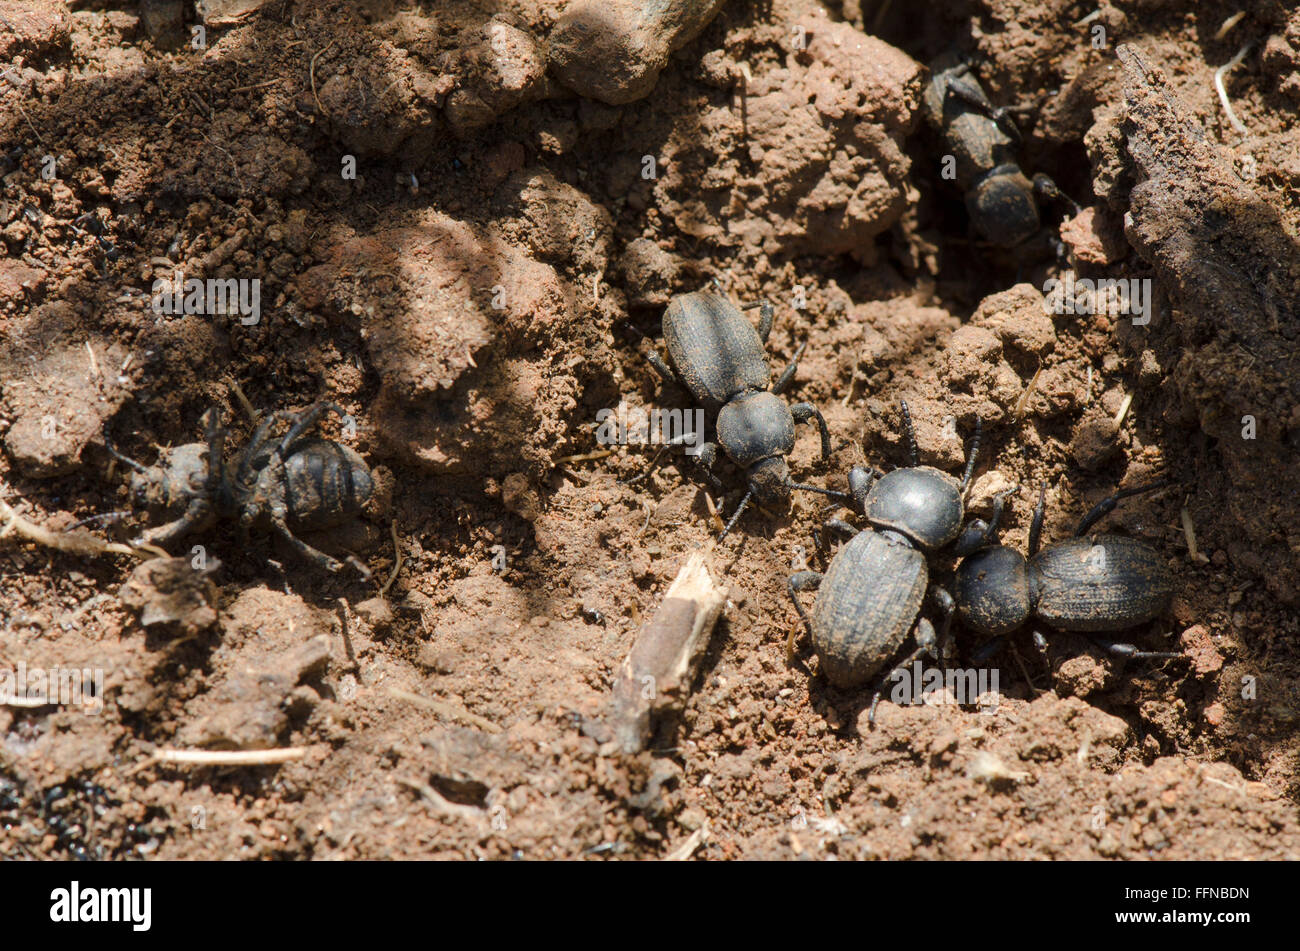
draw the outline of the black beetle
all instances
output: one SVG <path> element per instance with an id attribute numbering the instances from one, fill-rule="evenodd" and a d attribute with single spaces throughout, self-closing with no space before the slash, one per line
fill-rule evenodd
<path id="1" fill-rule="evenodd" d="M 1040 173 L 1029 179 L 1016 162 L 1015 150 L 1022 139 L 1007 109 L 994 107 L 966 63 L 950 65 L 952 58 L 942 58 L 932 66 L 932 76 L 924 91 L 923 106 L 928 122 L 940 134 L 955 160 L 955 180 L 965 193 L 967 209 L 974 229 L 988 242 L 1007 249 L 1022 243 L 1040 231 L 1039 201 L 1062 201 L 1078 209 L 1048 176 Z"/>
<path id="2" fill-rule="evenodd" d="M 681 383 L 710 414 L 716 414 L 716 441 L 733 461 L 747 470 L 748 490 L 718 538 L 725 538 L 753 497 L 765 505 L 784 505 L 794 488 L 844 499 L 844 494 L 791 480 L 785 456 L 795 447 L 795 424 L 815 420 L 820 431 L 822 459 L 829 458 L 831 451 L 828 427 L 820 411 L 810 402 L 789 405 L 778 396 L 793 378 L 805 345 L 801 345 L 774 385 L 763 348 L 772 330 L 774 311 L 769 301 L 759 301 L 760 319 L 757 330 L 736 306 L 721 293 L 705 290 L 674 296 L 663 315 L 663 332 L 672 366 L 652 349 L 648 354 L 649 362 L 665 381 Z M 711 470 L 716 460 L 717 445 L 705 442 L 696 460 L 715 489 L 723 487 Z"/>
<path id="3" fill-rule="evenodd" d="M 1167 564 L 1151 546 L 1137 539 L 1111 534 L 1087 535 L 1090 528 L 1125 498 L 1168 486 L 1165 480 L 1114 493 L 1096 505 L 1081 521 L 1072 539 L 1039 550 L 1045 507 L 1045 489 L 1041 491 L 1030 528 L 1027 559 L 1015 550 L 997 544 L 982 548 L 966 557 L 957 568 L 954 590 L 960 617 L 965 627 L 993 641 L 978 653 L 988 655 L 1000 645 L 1003 637 L 1035 618 L 1059 630 L 1084 633 L 1115 656 L 1139 658 L 1166 658 L 1182 656 L 1178 653 L 1141 651 L 1132 644 L 1098 636 L 1098 632 L 1123 630 L 1150 621 L 1169 607 L 1174 585 Z M 1046 649 L 1046 639 L 1035 629 L 1034 640 L 1041 651 Z"/>
<path id="4" fill-rule="evenodd" d="M 814 571 L 797 572 L 788 579 L 788 593 L 807 629 L 827 680 L 838 688 L 854 688 L 875 677 L 900 650 L 911 633 L 917 646 L 895 669 L 903 669 L 923 654 L 937 655 L 947 639 L 956 603 L 946 590 L 930 583 L 927 557 L 955 542 L 957 556 L 977 550 L 996 534 L 1006 492 L 995 497 L 990 523 L 974 518 L 963 531 L 964 510 L 963 495 L 971 479 L 979 449 L 981 426 L 977 424 L 962 482 L 934 468 L 921 466 L 907 403 L 899 403 L 912 464 L 883 475 L 856 466 L 849 474 L 849 485 L 856 505 L 871 526 L 861 531 L 838 519 L 828 521 L 825 528 L 854 536 L 836 553 L 825 575 Z M 939 632 L 920 614 L 927 592 L 943 614 Z M 819 590 L 810 618 L 797 597 L 797 591 Z M 880 693 L 878 688 L 872 700 L 870 718 L 873 723 Z"/>
<path id="5" fill-rule="evenodd" d="M 300 540 L 293 529 L 308 531 L 334 527 L 362 513 L 375 491 L 370 470 L 355 451 L 334 441 L 302 436 L 327 411 L 347 416 L 337 404 L 321 402 L 300 413 L 282 411 L 271 414 L 256 427 L 246 448 L 227 466 L 223 453 L 226 433 L 218 407 L 210 408 L 201 419 L 207 441 L 182 445 L 167 452 L 158 465 L 148 468 L 122 454 L 105 438 L 107 451 L 132 468 L 131 493 L 135 505 L 172 518 L 168 523 L 146 531 L 137 542 L 166 545 L 190 532 L 207 528 L 219 516 L 239 520 L 243 532 L 265 522 L 306 558 L 331 571 L 341 570 L 342 563 Z M 273 427 L 288 420 L 290 426 L 283 437 L 274 436 Z M 365 575 L 370 573 L 354 559 L 348 559 Z"/>

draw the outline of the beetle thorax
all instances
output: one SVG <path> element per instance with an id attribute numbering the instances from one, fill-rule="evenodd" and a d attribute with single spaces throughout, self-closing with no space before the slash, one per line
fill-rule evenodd
<path id="1" fill-rule="evenodd" d="M 952 542 L 960 532 L 964 511 L 959 484 L 947 474 L 933 468 L 924 466 L 894 470 L 874 484 L 867 499 L 867 516 L 872 525 L 879 529 L 890 529 L 903 535 L 923 550 L 932 551 Z"/>
<path id="2" fill-rule="evenodd" d="M 996 545 L 982 548 L 963 560 L 956 573 L 955 588 L 960 614 L 965 625 L 980 634 L 989 637 L 1005 634 L 1017 629 L 1031 617 L 1038 598 L 1036 576 L 1021 553 L 1004 546 Z"/>
<path id="3" fill-rule="evenodd" d="M 793 416 L 788 406 L 780 397 L 765 391 L 754 391 L 738 395 L 720 409 L 716 424 L 718 440 L 724 450 L 738 464 L 747 468 L 774 456 L 787 454 L 793 448 L 795 435 Z"/>
<path id="4" fill-rule="evenodd" d="M 1011 247 L 1028 239 L 1038 231 L 1040 223 L 1036 202 L 1031 184 L 1021 171 L 1013 166 L 1002 166 L 994 169 L 971 189 L 967 197 L 967 204 L 974 226 L 987 239 L 1000 246 Z"/>

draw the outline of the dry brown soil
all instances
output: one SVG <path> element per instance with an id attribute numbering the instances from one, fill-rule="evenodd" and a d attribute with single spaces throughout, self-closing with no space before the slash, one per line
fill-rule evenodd
<path id="1" fill-rule="evenodd" d="M 240 392 L 257 413 L 337 400 L 357 422 L 323 429 L 358 450 L 391 489 L 389 509 L 335 544 L 357 553 L 374 577 L 323 573 L 259 530 L 246 545 L 229 522 L 173 548 L 179 564 L 57 550 L 10 533 L 0 540 L 0 667 L 89 667 L 104 671 L 103 712 L 56 705 L 0 707 L 0 855 L 45 858 L 663 858 L 681 850 L 697 858 L 1300 858 L 1300 510 L 1297 505 L 1300 170 L 1300 17 L 1274 0 L 730 1 L 698 36 L 672 53 L 650 95 L 620 106 L 576 96 L 544 71 L 561 0 L 326 3 L 274 0 L 236 23 L 208 26 L 204 49 L 146 32 L 134 3 L 0 0 L 0 493 L 26 521 L 60 534 L 82 519 L 130 507 L 125 474 L 104 449 L 102 430 L 143 461 L 199 437 L 202 411 L 221 406 L 237 448 L 252 429 Z M 1052 634 L 1047 665 L 1024 631 L 996 659 L 1003 698 L 994 714 L 952 704 L 882 707 L 874 730 L 866 721 L 869 693 L 828 687 L 796 622 L 784 584 L 799 559 L 823 566 L 811 540 L 826 500 L 798 493 L 788 513 L 751 510 L 707 562 L 730 596 L 685 708 L 635 757 L 600 747 L 598 727 L 618 665 L 687 555 L 717 532 L 704 487 L 680 453 L 665 452 L 653 477 L 629 487 L 656 450 L 632 445 L 593 459 L 600 408 L 689 404 L 644 361 L 668 297 L 716 278 L 736 302 L 777 302 L 769 353 L 777 369 L 807 341 L 792 395 L 824 409 L 835 452 L 825 463 L 805 427 L 789 460 L 794 478 L 840 489 L 850 465 L 904 465 L 896 401 L 909 399 L 925 462 L 958 472 L 977 416 L 986 434 L 971 507 L 986 516 L 991 493 L 1014 484 L 1002 540 L 1023 550 L 1039 485 L 1047 486 L 1049 543 L 1112 489 L 1170 474 L 1178 486 L 1126 502 L 1103 527 L 1145 539 L 1169 560 L 1177 593 L 1165 615 L 1125 636 L 1178 660 L 1118 662 L 1076 635 Z M 1052 254 L 1014 258 L 969 240 L 962 198 L 939 179 L 939 144 L 917 115 L 924 63 L 951 49 L 968 57 L 995 103 L 1019 107 L 1025 169 L 1049 173 L 1089 211 L 1063 231 L 1079 275 L 1154 279 L 1158 306 L 1149 326 L 1106 315 L 1044 315 L 1040 288 L 1062 269 Z M 261 316 L 155 314 L 150 285 L 178 269 L 193 277 L 260 278 Z M 232 768 L 154 762 L 155 750 L 304 748 L 287 765 Z M 1255 45 L 1224 82 L 1243 135 L 1222 110 L 1213 73 L 1249 41 Z M 126 540 L 142 525 L 138 515 L 89 523 L 96 537 Z M 1159 76 L 1143 88 L 1115 57 L 1124 42 Z M 740 500 L 744 474 L 723 463 L 724 513 Z M 214 570 L 198 578 L 186 566 L 200 543 Z M 959 629 L 955 664 L 976 646 Z"/>

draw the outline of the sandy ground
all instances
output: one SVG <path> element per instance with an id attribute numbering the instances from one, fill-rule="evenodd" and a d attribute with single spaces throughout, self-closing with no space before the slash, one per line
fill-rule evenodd
<path id="1" fill-rule="evenodd" d="M 1297 334 L 1300 330 L 1300 16 L 1273 2 L 721 2 L 674 39 L 643 36 L 647 69 L 590 69 L 594 57 L 567 56 L 561 1 L 318 4 L 273 0 L 192 40 L 193 19 L 168 21 L 169 3 L 0 1 L 0 494 L 0 669 L 89 668 L 103 673 L 98 708 L 14 702 L 0 708 L 0 854 L 45 858 L 1300 858 L 1300 696 Z M 798 493 L 787 512 L 750 509 L 720 546 L 710 539 L 744 492 L 744 472 L 723 461 L 719 496 L 675 450 L 640 484 L 656 447 L 597 445 L 600 409 L 691 405 L 645 361 L 669 298 L 715 280 L 738 303 L 768 298 L 777 306 L 768 352 L 776 371 L 806 342 L 790 396 L 822 408 L 833 440 L 828 462 L 805 426 L 789 459 L 794 479 L 841 490 L 851 465 L 905 466 L 897 402 L 909 401 L 924 462 L 959 474 L 977 417 L 985 436 L 969 509 L 986 517 L 993 493 L 1013 485 L 1001 540 L 1023 551 L 1039 486 L 1047 486 L 1046 542 L 1059 541 L 1108 492 L 1167 474 L 1176 486 L 1126 501 L 1102 527 L 1148 541 L 1170 565 L 1176 591 L 1168 611 L 1124 637 L 1177 660 L 1116 661 L 1079 635 L 1052 633 L 1046 663 L 1024 630 L 994 660 L 1002 698 L 993 712 L 947 702 L 882 706 L 874 729 L 866 722 L 870 691 L 830 687 L 785 595 L 792 570 L 826 565 L 811 533 L 830 513 L 823 497 Z M 132 508 L 127 473 L 103 441 L 144 462 L 201 436 L 203 411 L 220 406 L 237 450 L 253 430 L 249 414 L 299 408 L 333 399 L 352 417 L 321 427 L 374 469 L 384 505 L 312 543 L 360 558 L 374 575 L 324 572 L 260 529 L 245 543 L 231 520 L 170 546 L 173 563 L 120 549 L 88 554 L 86 534 L 122 546 L 148 523 L 141 511 L 72 529 L 79 520 Z M 971 237 L 961 193 L 941 177 L 942 144 L 919 112 L 927 62 L 948 51 L 965 56 L 995 104 L 1015 107 L 1024 170 L 1050 174 L 1086 211 L 1072 221 L 1046 209 L 1044 235 L 1065 238 L 1005 253 Z M 602 721 L 619 665 L 691 550 L 699 549 L 728 599 L 681 714 L 659 720 L 650 749 L 626 756 L 603 744 Z M 1157 292 L 1149 325 L 1106 314 L 1044 314 L 1042 288 L 1067 270 L 1091 278 L 1151 279 Z M 153 282 L 175 276 L 260 280 L 259 313 L 163 315 L 150 305 Z M 157 750 L 278 750 L 304 751 L 285 765 L 217 767 L 155 762 Z M 608 2 L 591 43 L 640 27 L 637 4 Z M 1251 45 L 1223 82 L 1240 132 L 1219 101 L 1214 70 Z M 978 644 L 960 628 L 950 663 L 965 667 Z"/>

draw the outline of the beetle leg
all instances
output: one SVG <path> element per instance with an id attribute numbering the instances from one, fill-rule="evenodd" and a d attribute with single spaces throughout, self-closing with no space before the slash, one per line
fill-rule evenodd
<path id="1" fill-rule="evenodd" d="M 131 509 L 124 509 L 122 510 L 112 511 L 86 517 L 74 523 L 66 528 L 65 531 L 69 531 L 87 525 L 107 521 L 111 524 L 120 521 L 131 513 Z"/>
<path id="2" fill-rule="evenodd" d="M 970 656 L 971 663 L 976 666 L 982 666 L 998 654 L 1006 646 L 1007 642 L 1005 635 L 998 635 L 976 649 Z"/>
<path id="3" fill-rule="evenodd" d="M 956 602 L 953 596 L 943 587 L 939 585 L 932 585 L 930 592 L 931 598 L 943 615 L 937 639 L 937 645 L 940 649 L 949 637 L 952 620 L 956 611 Z"/>
<path id="4" fill-rule="evenodd" d="M 904 435 L 908 444 L 910 467 L 915 468 L 920 466 L 919 451 L 916 440 L 915 432 L 907 402 L 900 399 L 899 403 Z"/>
<path id="5" fill-rule="evenodd" d="M 797 596 L 797 592 L 809 590 L 817 591 L 824 577 L 822 573 L 811 571 L 801 571 L 789 577 L 787 587 L 791 601 L 804 624 L 810 638 L 812 638 L 811 622 L 803 606 Z"/>
<path id="6" fill-rule="evenodd" d="M 926 617 L 919 617 L 917 624 L 917 629 L 914 637 L 918 645 L 909 661 L 917 659 L 923 654 L 933 654 L 938 642 L 938 636 L 931 622 Z"/>
<path id="7" fill-rule="evenodd" d="M 850 538 L 858 534 L 859 530 L 850 524 L 840 519 L 836 518 L 827 520 L 822 527 L 829 533 L 839 533 Z"/>
<path id="8" fill-rule="evenodd" d="M 809 484 L 791 481 L 787 484 L 789 489 L 807 491 L 819 494 L 843 501 L 851 498 L 847 494 L 836 490 L 832 490 Z"/>
<path id="9" fill-rule="evenodd" d="M 300 414 L 281 441 L 279 445 L 279 451 L 282 456 L 288 454 L 288 450 L 292 443 L 297 439 L 315 423 L 324 412 L 333 412 L 341 418 L 346 418 L 347 414 L 341 407 L 332 402 L 323 401 L 315 404 Z"/>
<path id="10" fill-rule="evenodd" d="M 1051 669 L 1051 664 L 1048 641 L 1043 633 L 1037 629 L 1032 629 L 1032 640 L 1042 659 L 1045 667 L 1050 673 Z"/>
<path id="11" fill-rule="evenodd" d="M 170 523 L 147 530 L 136 540 L 136 544 L 151 544 L 161 546 L 168 545 L 191 531 L 205 527 L 211 521 L 211 501 L 203 497 L 194 497 L 190 502 L 184 514 Z"/>
<path id="12" fill-rule="evenodd" d="M 673 370 L 652 345 L 647 352 L 646 358 L 652 367 L 664 381 L 670 384 L 683 385 Z M 647 335 L 629 321 L 623 325 L 640 339 L 650 340 Z"/>
<path id="13" fill-rule="evenodd" d="M 335 573 L 342 569 L 343 563 L 318 550 L 304 542 L 291 532 L 282 516 L 272 514 L 271 525 L 277 533 L 294 547 L 304 557 L 331 572 Z"/>
<path id="14" fill-rule="evenodd" d="M 210 497 L 214 496 L 225 474 L 223 457 L 226 431 L 221 424 L 221 409 L 213 405 L 201 418 L 208 444 L 207 473 L 205 488 Z"/>
<path id="15" fill-rule="evenodd" d="M 936 584 L 931 587 L 930 592 L 931 599 L 942 613 L 942 618 L 936 641 L 932 653 L 941 665 L 945 665 L 945 659 L 952 645 L 951 632 L 952 621 L 955 615 L 957 606 L 954 597 L 943 587 Z"/>
<path id="16" fill-rule="evenodd" d="M 982 88 L 974 78 L 969 76 L 969 66 L 959 72 L 955 70 L 948 75 L 947 92 L 976 111 L 988 117 L 1014 142 L 1018 144 L 1022 141 L 1022 136 L 1012 117 L 1010 110 L 1004 107 L 995 107 Z"/>
<path id="17" fill-rule="evenodd" d="M 1028 545 L 1028 554 L 1031 559 L 1039 550 L 1045 511 L 1045 496 L 1046 488 L 1045 484 L 1040 487 L 1040 494 L 1035 509 L 1029 532 Z"/>
<path id="18" fill-rule="evenodd" d="M 995 107 L 989 116 L 1000 130 L 1018 145 L 1024 140 L 1012 114 L 1012 110 L 1007 107 Z"/>
<path id="19" fill-rule="evenodd" d="M 277 422 L 294 417 L 292 411 L 278 410 L 269 414 L 258 423 L 249 439 L 245 452 L 251 456 L 273 439 L 270 431 Z"/>
<path id="20" fill-rule="evenodd" d="M 949 72 L 946 93 L 953 96 L 982 114 L 991 115 L 995 108 L 980 85 L 969 76 L 970 69 L 968 63 Z"/>
<path id="21" fill-rule="evenodd" d="M 827 519 L 822 526 L 828 536 L 840 535 L 846 538 L 853 538 L 860 530 L 839 518 Z M 827 549 L 823 544 L 823 539 L 820 532 L 814 527 L 813 532 L 814 542 L 816 549 L 825 556 Z M 832 540 L 828 537 L 827 544 Z"/>
<path id="22" fill-rule="evenodd" d="M 757 329 L 759 337 L 762 343 L 766 344 L 773 328 L 774 316 L 774 308 L 771 302 L 765 298 L 747 306 L 751 307 L 756 306 L 760 308 L 759 324 Z"/>
<path id="23" fill-rule="evenodd" d="M 357 571 L 363 580 L 368 581 L 372 576 L 372 571 L 354 555 L 348 554 L 345 560 L 349 564 Z"/>
<path id="24" fill-rule="evenodd" d="M 647 360 L 664 381 L 668 383 L 681 385 L 679 380 L 673 370 L 656 350 L 652 349 L 647 352 Z"/>
<path id="25" fill-rule="evenodd" d="M 248 480 L 249 469 L 257 470 L 259 457 L 263 460 L 263 465 L 268 454 L 265 450 L 266 445 L 274 438 L 271 431 L 277 422 L 293 417 L 293 413 L 283 410 L 278 410 L 266 416 L 255 428 L 244 450 L 239 455 L 234 479 L 241 484 Z"/>
<path id="26" fill-rule="evenodd" d="M 996 540 L 999 524 L 1004 511 L 1006 497 L 1018 490 L 1016 487 L 994 495 L 992 502 L 993 508 L 991 520 L 987 524 L 981 519 L 973 519 L 968 524 L 954 547 L 955 557 L 963 557 L 986 545 L 993 544 Z"/>
<path id="27" fill-rule="evenodd" d="M 109 436 L 107 427 L 106 425 L 103 434 L 103 440 L 105 448 L 113 458 L 127 465 L 134 470 L 142 473 L 147 471 L 146 467 L 137 461 L 126 456 L 117 450 Z"/>
<path id="28" fill-rule="evenodd" d="M 961 485 L 961 490 L 964 495 L 972 477 L 978 456 L 981 442 L 983 425 L 981 418 L 977 417 L 974 433 Z"/>
<path id="29" fill-rule="evenodd" d="M 917 620 L 915 639 L 918 646 L 880 681 L 880 685 L 873 694 L 867 721 L 872 728 L 875 724 L 876 711 L 886 685 L 900 673 L 905 671 L 923 655 L 935 656 L 938 651 L 939 639 L 929 619 L 922 617 Z"/>
<path id="30" fill-rule="evenodd" d="M 937 632 L 928 617 L 917 618 L 917 632 L 914 636 L 917 641 L 917 648 L 883 678 L 871 698 L 871 712 L 867 714 L 867 723 L 876 726 L 876 709 L 880 704 L 880 696 L 890 681 L 926 655 L 941 661 L 953 622 L 953 616 L 957 611 L 957 601 L 942 587 L 935 585 L 930 590 L 931 597 L 944 616 Z"/>
<path id="31" fill-rule="evenodd" d="M 622 480 L 617 484 L 626 485 L 635 485 L 645 480 L 658 469 L 660 460 L 666 447 L 660 447 L 648 468 L 638 475 L 626 480 Z"/>
<path id="32" fill-rule="evenodd" d="M 1101 501 L 1083 518 L 1075 532 L 1075 537 L 1083 537 L 1095 523 L 1115 509 L 1119 501 L 1136 495 L 1166 487 L 1170 484 L 1170 480 L 1160 480 L 1145 485 L 1132 488 L 1114 493 Z"/>
<path id="33" fill-rule="evenodd" d="M 775 383 L 770 388 L 772 393 L 777 394 L 782 393 L 792 380 L 797 369 L 798 363 L 807 345 L 806 341 L 800 344 L 792 358 Z"/>
<path id="34" fill-rule="evenodd" d="M 803 402 L 791 406 L 791 412 L 796 423 L 800 423 L 815 419 L 819 430 L 821 441 L 822 457 L 824 461 L 829 459 L 831 451 L 829 432 L 824 418 L 820 411 L 811 403 Z"/>
<path id="35" fill-rule="evenodd" d="M 1157 652 L 1143 651 L 1131 643 L 1114 641 L 1098 635 L 1090 635 L 1090 639 L 1109 653 L 1115 656 L 1131 659 L 1170 659 L 1184 656 L 1179 652 Z"/>
<path id="36" fill-rule="evenodd" d="M 701 437 L 702 433 L 698 430 L 678 435 L 664 442 L 645 471 L 629 479 L 619 481 L 619 485 L 635 485 L 647 479 L 658 467 L 664 452 L 668 448 L 681 446 Z M 722 483 L 712 474 L 711 469 L 716 457 L 716 445 L 709 443 L 701 443 L 696 459 L 697 465 L 702 463 L 699 457 L 709 454 L 704 471 L 714 488 L 720 492 L 723 488 Z"/>
<path id="37" fill-rule="evenodd" d="M 1053 258 L 1062 269 L 1069 269 L 1070 265 L 1070 249 L 1060 238 L 1058 233 L 1047 233 L 1047 238 L 1051 249 Z"/>
<path id="38" fill-rule="evenodd" d="M 721 493 L 724 489 L 722 482 L 712 471 L 717 457 L 717 445 L 711 442 L 707 442 L 701 445 L 699 453 L 696 457 L 696 464 L 699 470 L 717 492 Z"/>
<path id="39" fill-rule="evenodd" d="M 824 544 L 822 532 L 814 527 L 812 531 L 816 550 L 825 557 L 828 553 L 828 546 L 834 535 L 838 534 L 846 539 L 851 539 L 861 530 L 839 518 L 832 518 L 823 523 L 822 529 L 828 537 Z"/>

